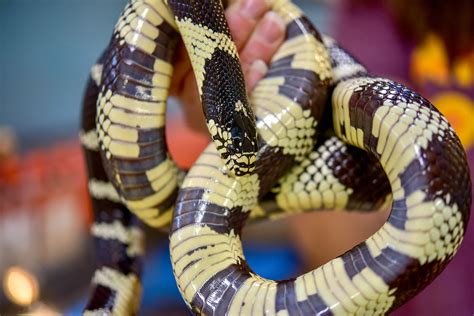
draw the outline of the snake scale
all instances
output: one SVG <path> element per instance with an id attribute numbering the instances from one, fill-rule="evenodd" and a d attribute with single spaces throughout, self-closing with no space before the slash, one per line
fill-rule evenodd
<path id="1" fill-rule="evenodd" d="M 140 282 L 144 249 L 144 235 L 140 222 L 159 228 L 169 229 L 171 260 L 179 291 L 194 314 L 219 315 L 249 315 L 382 314 L 390 312 L 418 293 L 439 274 L 454 255 L 465 233 L 471 203 L 470 178 L 463 148 L 449 123 L 426 99 L 404 86 L 386 79 L 371 76 L 364 67 L 328 37 L 322 37 L 297 7 L 285 0 L 272 1 L 272 9 L 286 22 L 286 39 L 273 58 L 266 75 L 257 85 L 248 100 L 237 53 L 224 17 L 222 4 L 217 0 L 198 1 L 188 0 L 132 0 L 125 8 L 116 26 L 109 46 L 92 70 L 83 103 L 81 138 L 88 168 L 89 186 L 95 218 L 91 231 L 95 239 L 98 265 L 92 280 L 92 291 L 84 315 L 128 315 L 137 313 L 141 288 Z M 291 280 L 275 281 L 264 279 L 253 272 L 244 259 L 240 237 L 245 221 L 280 217 L 304 211 L 326 210 L 371 211 L 390 206 L 391 212 L 387 222 L 367 240 L 315 270 Z M 212 142 L 185 176 L 175 165 L 167 151 L 164 129 L 167 97 L 173 69 L 173 53 L 180 35 L 184 41 L 192 63 Z"/>

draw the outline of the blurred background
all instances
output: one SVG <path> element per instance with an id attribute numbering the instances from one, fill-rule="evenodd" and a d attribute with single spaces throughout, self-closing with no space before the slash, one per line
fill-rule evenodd
<path id="1" fill-rule="evenodd" d="M 94 265 L 93 244 L 88 231 L 92 219 L 83 158 L 78 139 L 81 98 L 90 68 L 108 42 L 114 25 L 126 1 L 122 0 L 0 0 L 0 308 L 0 314 L 35 313 L 39 315 L 58 314 L 78 315 L 87 298 L 88 288 Z M 322 32 L 332 35 L 374 73 L 400 81 L 425 95 L 447 116 L 461 138 L 471 163 L 474 167 L 474 67 L 473 4 L 471 0 L 448 1 L 428 0 L 295 0 Z M 368 236 L 381 226 L 387 215 L 386 210 L 375 214 L 339 213 L 322 212 L 300 215 L 290 219 L 254 225 L 245 230 L 244 247 L 250 266 L 265 277 L 277 279 L 289 278 L 313 268 L 342 253 Z M 440 277 L 414 299 L 397 311 L 394 315 L 472 315 L 474 310 L 474 234 L 472 221 L 458 254 Z M 154 231 L 148 230 L 141 315 L 189 315 L 177 291 L 170 265 L 166 236 Z M 189 166 L 206 144 L 207 138 L 194 134 L 185 124 L 176 102 L 171 101 L 169 108 L 169 137 L 172 153 L 182 166 Z"/>

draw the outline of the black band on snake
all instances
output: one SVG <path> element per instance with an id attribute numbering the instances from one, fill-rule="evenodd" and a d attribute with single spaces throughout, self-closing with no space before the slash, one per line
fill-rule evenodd
<path id="1" fill-rule="evenodd" d="M 165 3 L 155 0 L 131 1 L 122 14 L 102 63 L 95 67 L 84 103 L 82 138 L 89 168 L 89 186 L 96 218 L 92 231 L 98 241 L 99 267 L 93 279 L 94 292 L 84 314 L 135 314 L 138 304 L 143 236 L 128 209 L 149 225 L 162 228 L 170 223 L 174 202 L 178 196 L 170 233 L 171 258 L 178 286 L 189 307 L 197 314 L 244 315 L 384 314 L 396 308 L 420 291 L 440 273 L 456 252 L 466 228 L 471 202 L 469 171 L 461 144 L 444 117 L 426 99 L 407 88 L 390 80 L 368 76 L 366 69 L 328 38 L 323 42 L 316 30 L 294 5 L 284 0 L 272 3 L 272 9 L 286 21 L 286 40 L 273 58 L 267 75 L 258 83 L 251 96 L 257 120 L 255 130 L 252 111 L 247 100 L 237 55 L 226 26 L 221 4 L 217 1 L 171 1 L 172 14 Z M 391 203 L 393 208 L 387 223 L 369 239 L 317 269 L 292 280 L 274 282 L 255 275 L 244 260 L 240 239 L 241 230 L 247 219 L 271 218 L 316 209 L 374 210 Z M 167 153 L 164 135 L 164 112 L 172 69 L 172 53 L 178 37 L 178 28 L 190 54 L 213 143 L 207 148 L 187 175 L 178 194 L 179 172 Z M 323 118 L 333 117 L 333 129 L 322 121 L 326 98 L 331 95 L 332 107 Z M 97 114 L 93 102 L 98 93 Z"/>

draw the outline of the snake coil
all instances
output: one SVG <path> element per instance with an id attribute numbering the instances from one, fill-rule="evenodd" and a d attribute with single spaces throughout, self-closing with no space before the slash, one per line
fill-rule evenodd
<path id="1" fill-rule="evenodd" d="M 443 270 L 458 248 L 467 224 L 471 202 L 469 174 L 465 155 L 458 138 L 445 118 L 424 98 L 407 88 L 390 80 L 369 76 L 365 68 L 329 38 L 323 38 L 296 6 L 284 0 L 273 1 L 272 8 L 286 22 L 286 39 L 273 58 L 268 73 L 257 85 L 248 103 L 237 53 L 225 20 L 221 3 L 216 0 L 199 1 L 185 0 L 134 0 L 126 6 L 117 24 L 109 46 L 93 70 L 84 100 L 81 137 L 88 167 L 89 185 L 96 220 L 91 230 L 96 239 L 98 266 L 93 278 L 93 292 L 83 314 L 135 314 L 138 308 L 144 237 L 137 218 L 154 227 L 165 227 L 170 224 L 170 253 L 177 284 L 188 306 L 197 314 L 242 315 L 384 314 L 396 308 L 420 291 Z M 240 240 L 241 231 L 247 219 L 272 218 L 315 209 L 375 210 L 391 203 L 392 211 L 385 225 L 366 241 L 320 267 L 295 279 L 276 282 L 255 275 L 245 261 Z M 167 152 L 164 132 L 165 108 L 172 70 L 173 52 L 180 33 L 191 59 L 213 143 L 205 150 L 179 186 L 179 171 Z M 332 111 L 324 110 L 328 96 L 332 101 Z M 324 119 L 333 116 L 333 128 Z"/>

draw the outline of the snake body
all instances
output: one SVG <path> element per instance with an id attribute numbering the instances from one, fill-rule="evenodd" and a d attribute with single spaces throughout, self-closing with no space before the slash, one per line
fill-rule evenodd
<path id="1" fill-rule="evenodd" d="M 170 232 L 170 247 L 173 266 L 179 289 L 191 309 L 197 314 L 276 314 L 281 315 L 383 313 L 392 310 L 417 293 L 439 274 L 455 253 L 464 233 L 471 201 L 470 182 L 465 155 L 454 132 L 445 119 L 423 98 L 407 88 L 388 80 L 369 76 L 365 68 L 330 39 L 323 39 L 297 7 L 286 1 L 276 1 L 271 6 L 286 22 L 286 40 L 273 59 L 266 77 L 258 83 L 251 97 L 257 119 L 256 130 L 252 124 L 253 114 L 246 96 L 238 60 L 219 2 L 170 1 L 169 5 L 158 0 L 137 0 L 129 3 L 122 14 L 106 52 L 95 67 L 84 100 L 81 138 L 85 150 L 96 221 L 91 230 L 97 241 L 98 266 L 93 279 L 93 292 L 84 314 L 134 314 L 138 306 L 143 236 L 134 214 L 153 227 L 169 226 L 175 201 L 178 197 Z M 374 210 L 392 201 L 392 212 L 386 224 L 374 235 L 353 249 L 315 270 L 293 280 L 277 282 L 257 277 L 245 262 L 240 241 L 241 230 L 247 219 L 270 218 L 317 209 Z M 178 193 L 180 172 L 167 153 L 164 131 L 165 107 L 172 69 L 172 55 L 180 32 L 191 58 L 213 143 L 207 148 L 187 175 Z M 333 116 L 334 127 L 328 127 L 322 119 L 330 83 L 334 89 L 332 93 L 333 111 L 326 110 L 325 118 Z M 229 77 L 223 64 L 232 65 Z"/>
<path id="2" fill-rule="evenodd" d="M 176 279 L 184 298 L 196 313 L 219 315 L 264 314 L 292 315 L 333 314 L 384 314 L 394 309 L 425 287 L 441 271 L 453 256 L 463 236 L 471 204 L 469 174 L 464 152 L 459 140 L 445 118 L 424 98 L 407 88 L 387 79 L 370 77 L 354 62 L 351 75 L 338 82 L 333 93 L 334 128 L 336 135 L 347 143 L 368 151 L 378 159 L 389 181 L 393 197 L 392 211 L 385 225 L 368 239 L 339 257 L 310 272 L 291 280 L 277 281 L 267 280 L 253 273 L 245 261 L 240 240 L 240 232 L 245 220 L 245 215 L 253 205 L 238 205 L 233 196 L 241 197 L 237 180 L 222 176 L 214 176 L 215 181 L 206 181 L 203 177 L 198 185 L 189 186 L 189 179 L 204 161 L 214 166 L 217 173 L 223 163 L 212 155 L 212 146 L 205 151 L 185 179 L 178 198 L 170 240 L 170 251 Z M 319 201 L 303 188 L 293 194 L 307 199 L 301 201 L 307 205 Z M 210 192 L 217 192 L 225 187 L 227 199 L 218 202 L 210 198 Z M 190 221 L 182 221 L 181 217 L 190 212 L 199 213 Z M 197 196 L 203 207 L 188 206 Z M 334 198 L 333 192 L 328 194 L 328 198 Z"/>
<path id="3" fill-rule="evenodd" d="M 80 138 L 82 142 L 89 178 L 89 189 L 94 217 L 94 222 L 91 228 L 91 232 L 94 237 L 96 258 L 96 270 L 93 278 L 90 299 L 85 308 L 85 315 L 92 315 L 100 313 L 125 314 L 131 315 L 136 313 L 139 305 L 140 280 L 143 263 L 144 247 L 144 233 L 138 219 L 126 207 L 121 201 L 119 195 L 110 182 L 103 166 L 99 148 L 98 138 L 95 133 L 96 103 L 100 91 L 98 83 L 101 79 L 97 77 L 97 69 L 101 69 L 101 63 L 93 68 L 92 75 L 88 82 L 83 102 L 82 122 Z"/>

